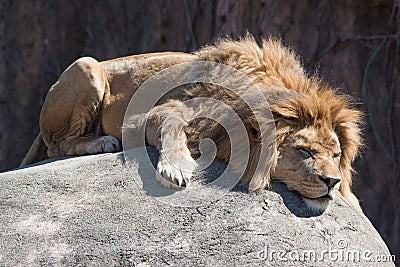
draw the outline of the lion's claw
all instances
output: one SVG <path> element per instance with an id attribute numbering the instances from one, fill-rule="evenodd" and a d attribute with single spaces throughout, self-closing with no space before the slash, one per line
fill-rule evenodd
<path id="1" fill-rule="evenodd" d="M 101 144 L 102 150 L 103 153 L 107 153 L 121 151 L 121 147 L 120 143 L 118 139 L 110 135 L 106 136 L 104 136 L 98 139 L 98 140 Z"/>
<path id="2" fill-rule="evenodd" d="M 197 165 L 195 161 L 188 161 L 186 160 L 180 164 L 172 164 L 166 156 L 162 155 L 159 160 L 157 167 L 158 174 L 156 175 L 156 179 L 164 186 L 170 188 L 178 188 L 184 186 L 188 187 L 190 184 L 190 180 Z"/>
<path id="3" fill-rule="evenodd" d="M 110 135 L 106 136 L 103 136 L 98 138 L 91 142 L 87 143 L 86 149 L 86 153 L 88 154 L 109 153 L 121 151 L 121 145 L 118 139 Z"/>

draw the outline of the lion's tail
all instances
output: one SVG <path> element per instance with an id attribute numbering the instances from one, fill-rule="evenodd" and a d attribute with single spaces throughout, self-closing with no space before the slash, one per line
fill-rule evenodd
<path id="1" fill-rule="evenodd" d="M 35 139 L 29 150 L 22 161 L 19 166 L 20 167 L 34 163 L 41 161 L 48 158 L 47 153 L 47 146 L 46 146 L 42 137 L 42 135 L 39 131 L 39 133 Z"/>

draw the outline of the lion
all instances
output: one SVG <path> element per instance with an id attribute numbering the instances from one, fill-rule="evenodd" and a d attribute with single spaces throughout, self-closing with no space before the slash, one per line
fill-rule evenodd
<path id="1" fill-rule="evenodd" d="M 202 120 L 187 121 L 184 101 L 197 97 L 206 97 L 220 100 L 234 108 L 242 120 L 248 135 L 250 150 L 248 165 L 240 181 L 252 191 L 268 187 L 272 178 L 285 183 L 289 189 L 297 192 L 311 209 L 324 211 L 335 196 L 339 195 L 354 208 L 361 211 L 358 199 L 351 191 L 353 169 L 352 164 L 358 155 L 362 142 L 361 131 L 362 113 L 353 106 L 349 97 L 340 93 L 314 75 L 307 74 L 296 54 L 278 39 L 273 38 L 263 39 L 260 46 L 251 35 L 236 40 L 221 39 L 192 53 L 166 52 L 136 55 L 100 62 L 90 57 L 80 58 L 68 67 L 48 92 L 40 114 L 40 132 L 20 166 L 34 163 L 47 158 L 82 155 L 121 151 L 121 146 L 124 115 L 130 100 L 140 86 L 155 73 L 178 64 L 200 61 L 214 62 L 225 64 L 243 73 L 260 88 L 265 98 L 257 104 L 271 109 L 276 129 L 274 154 L 268 159 L 261 159 L 260 135 L 264 131 L 246 106 L 239 103 L 237 98 L 215 85 L 194 84 L 181 93 L 157 104 L 147 115 L 146 145 L 154 146 L 161 152 L 157 167 L 163 185 L 179 187 L 188 186 L 193 172 L 196 168 L 196 147 L 203 138 L 211 138 L 217 146 L 216 158 L 228 162 L 230 149 L 228 136 L 218 123 Z M 178 149 L 173 153 L 175 157 L 185 159 L 191 167 L 184 172 L 172 166 L 163 153 L 161 138 L 163 122 L 171 112 L 175 112 L 182 130 L 177 134 Z M 271 165 L 260 163 L 267 168 L 259 173 L 255 169 L 260 160 L 270 161 Z M 170 125 L 172 131 L 178 126 Z M 170 134 L 167 129 L 164 134 Z"/>

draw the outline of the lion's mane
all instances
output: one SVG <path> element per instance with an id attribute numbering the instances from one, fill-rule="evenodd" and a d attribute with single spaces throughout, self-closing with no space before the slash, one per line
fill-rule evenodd
<path id="1" fill-rule="evenodd" d="M 266 97 L 274 117 L 276 129 L 276 152 L 272 160 L 273 164 L 268 173 L 273 169 L 279 155 L 279 146 L 286 137 L 297 130 L 307 127 L 313 127 L 318 128 L 327 127 L 333 130 L 338 136 L 342 153 L 340 161 L 340 170 L 342 177 L 340 191 L 344 194 L 349 191 L 352 183 L 352 175 L 353 171 L 352 164 L 359 152 L 359 148 L 362 146 L 361 129 L 362 115 L 360 111 L 356 109 L 348 96 L 340 94 L 337 89 L 332 88 L 315 76 L 307 74 L 294 52 L 283 45 L 279 39 L 270 38 L 263 41 L 260 47 L 252 36 L 247 36 L 237 41 L 223 38 L 214 44 L 205 47 L 195 53 L 201 60 L 222 63 L 230 66 L 244 73 L 260 88 Z M 188 97 L 199 96 L 204 96 L 222 99 L 226 102 L 231 101 L 230 106 L 237 105 L 235 97 L 229 96 L 227 92 L 213 86 L 201 86 L 197 86 L 187 92 Z M 253 122 L 254 116 L 246 116 L 243 110 L 238 109 L 245 124 L 258 128 Z M 216 131 L 208 125 L 197 125 L 197 134 Z M 255 163 L 258 159 L 256 155 L 252 155 L 249 164 L 250 168 L 249 173 L 254 172 Z M 263 182 L 257 186 L 269 185 L 270 178 L 268 174 Z M 255 145 L 258 137 L 253 137 L 253 145 Z M 229 149 L 223 149 L 223 153 L 228 153 Z M 244 182 L 250 183 L 250 179 Z"/>

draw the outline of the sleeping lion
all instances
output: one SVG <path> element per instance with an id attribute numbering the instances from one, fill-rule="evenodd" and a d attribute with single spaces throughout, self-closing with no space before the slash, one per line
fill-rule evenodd
<path id="1" fill-rule="evenodd" d="M 228 162 L 231 148 L 226 131 L 217 123 L 205 120 L 185 121 L 185 101 L 198 97 L 205 97 L 219 100 L 232 107 L 239 115 L 246 130 L 250 152 L 247 167 L 240 181 L 251 190 L 258 190 L 269 186 L 271 178 L 283 181 L 288 188 L 299 193 L 309 207 L 322 212 L 336 195 L 342 196 L 354 209 L 361 210 L 358 200 L 351 191 L 353 164 L 362 143 L 360 127 L 362 113 L 353 107 L 349 99 L 315 77 L 307 75 L 296 55 L 278 40 L 271 38 L 263 41 L 260 47 L 250 35 L 237 41 L 222 39 L 191 54 L 174 52 L 142 54 L 100 62 L 90 57 L 80 58 L 68 67 L 48 92 L 40 114 L 40 132 L 21 164 L 26 165 L 48 158 L 61 156 L 82 155 L 121 151 L 122 131 L 125 112 L 133 95 L 145 81 L 158 72 L 178 64 L 200 61 L 220 63 L 227 65 L 245 74 L 261 90 L 264 97 L 257 105 L 270 107 L 276 131 L 274 138 L 275 148 L 271 162 L 261 176 L 255 169 L 261 153 L 260 136 L 264 131 L 246 105 L 238 103 L 239 99 L 217 85 L 194 83 L 178 94 L 158 103 L 147 115 L 146 145 L 156 146 L 161 153 L 157 167 L 164 185 L 188 187 L 192 173 L 179 171 L 165 158 L 161 141 L 162 123 L 172 111 L 176 112 L 181 129 L 176 140 L 178 147 L 174 155 L 193 163 L 193 170 L 196 166 L 197 147 L 202 138 L 211 138 L 217 147 L 216 158 Z"/>

